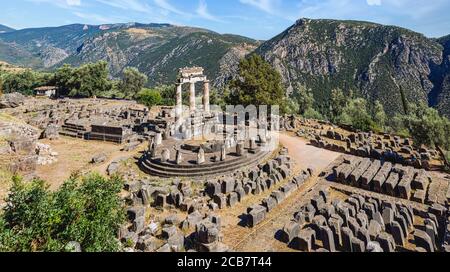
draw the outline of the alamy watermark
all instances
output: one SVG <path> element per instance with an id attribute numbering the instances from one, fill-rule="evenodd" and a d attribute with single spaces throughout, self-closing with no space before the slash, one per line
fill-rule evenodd
<path id="1" fill-rule="evenodd" d="M 268 106 L 263 104 L 258 106 L 252 105 L 247 106 L 239 105 L 228 105 L 223 108 L 217 105 L 211 105 L 209 112 L 201 111 L 191 112 L 187 106 L 173 110 L 172 113 L 176 118 L 176 122 L 169 128 L 173 137 L 182 141 L 221 142 L 228 148 L 234 147 L 240 143 L 248 146 L 257 145 L 261 151 L 273 151 L 278 147 L 279 141 L 279 133 L 280 123 L 279 106 L 275 105 Z"/>

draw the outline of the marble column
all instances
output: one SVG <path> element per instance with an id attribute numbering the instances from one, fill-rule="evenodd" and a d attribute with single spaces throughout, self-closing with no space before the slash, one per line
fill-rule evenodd
<path id="1" fill-rule="evenodd" d="M 182 83 L 177 83 L 176 86 L 176 105 L 175 114 L 177 122 L 179 120 L 180 120 L 182 113 Z"/>
<path id="2" fill-rule="evenodd" d="M 195 82 L 190 82 L 190 111 L 192 112 L 196 110 L 196 105 L 195 88 Z"/>
<path id="3" fill-rule="evenodd" d="M 203 102 L 203 106 L 204 112 L 209 113 L 210 111 L 210 82 L 211 81 L 208 80 L 204 81 L 204 89 Z"/>

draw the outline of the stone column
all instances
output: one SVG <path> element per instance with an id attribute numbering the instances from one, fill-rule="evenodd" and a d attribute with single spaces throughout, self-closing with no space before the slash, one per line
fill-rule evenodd
<path id="1" fill-rule="evenodd" d="M 192 112 L 196 110 L 196 105 L 195 88 L 195 84 L 194 82 L 190 82 L 190 111 Z"/>
<path id="2" fill-rule="evenodd" d="M 177 150 L 176 155 L 176 164 L 179 165 L 183 162 L 182 154 L 180 150 Z"/>
<path id="3" fill-rule="evenodd" d="M 198 152 L 197 159 L 197 164 L 199 165 L 204 163 L 205 161 L 205 153 L 202 147 L 201 146 Z"/>
<path id="4" fill-rule="evenodd" d="M 176 86 L 176 107 L 175 111 L 176 121 L 180 120 L 182 113 L 182 83 L 177 83 Z"/>
<path id="5" fill-rule="evenodd" d="M 203 100 L 203 104 L 204 112 L 209 113 L 210 111 L 210 82 L 211 81 L 208 80 L 204 81 L 204 89 Z"/>

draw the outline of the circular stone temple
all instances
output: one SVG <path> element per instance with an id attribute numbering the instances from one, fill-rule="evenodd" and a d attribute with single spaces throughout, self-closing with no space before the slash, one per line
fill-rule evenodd
<path id="1" fill-rule="evenodd" d="M 261 126 L 259 120 L 253 120 L 244 113 L 244 120 L 237 118 L 238 113 L 225 113 L 211 110 L 209 103 L 209 83 L 203 73 L 203 68 L 194 67 L 180 69 L 176 86 L 176 104 L 174 116 L 168 114 L 153 121 L 154 125 L 148 148 L 141 158 L 139 164 L 141 169 L 148 174 L 163 177 L 199 177 L 221 175 L 232 172 L 244 167 L 254 167 L 272 155 L 273 149 L 268 148 L 271 137 L 271 131 Z M 195 104 L 195 83 L 204 81 L 203 107 L 197 108 Z M 190 90 L 189 109 L 183 112 L 182 101 L 182 86 L 185 82 L 190 84 Z M 231 124 L 226 124 L 228 120 L 233 120 Z M 253 128 L 253 133 L 249 132 Z"/>

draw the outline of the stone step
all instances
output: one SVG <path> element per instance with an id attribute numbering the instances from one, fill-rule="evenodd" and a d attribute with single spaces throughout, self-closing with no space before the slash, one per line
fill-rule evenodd
<path id="1" fill-rule="evenodd" d="M 73 137 L 78 138 L 84 138 L 84 133 L 75 132 L 63 130 L 59 132 L 60 135 L 65 136 Z"/>
<path id="2" fill-rule="evenodd" d="M 258 161 L 268 153 L 265 152 L 261 152 L 249 158 L 240 157 L 229 160 L 223 162 L 219 162 L 211 164 L 206 164 L 198 165 L 194 164 L 188 165 L 178 165 L 171 163 L 163 163 L 158 160 L 146 160 L 153 166 L 163 170 L 179 170 L 180 172 L 187 171 L 200 171 L 206 168 L 210 169 L 215 168 L 219 169 L 225 167 L 237 165 L 241 165 L 248 162 Z"/>
<path id="3" fill-rule="evenodd" d="M 171 167 L 164 165 L 153 163 L 156 161 L 141 160 L 141 165 L 144 171 L 157 176 L 165 177 L 186 176 L 184 177 L 205 176 L 209 176 L 223 174 L 231 172 L 244 167 L 256 166 L 259 162 L 265 158 L 269 157 L 271 153 L 267 152 L 261 152 L 249 160 L 242 158 L 231 162 L 227 161 L 219 165 L 211 165 L 195 166 L 187 168 L 182 168 L 178 165 L 170 165 Z"/>

